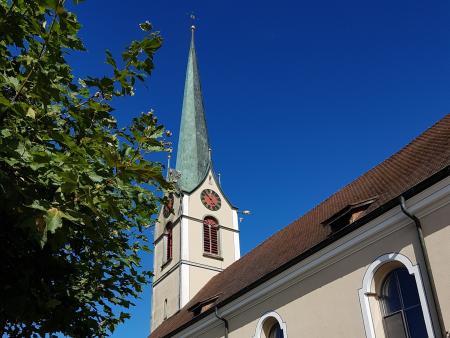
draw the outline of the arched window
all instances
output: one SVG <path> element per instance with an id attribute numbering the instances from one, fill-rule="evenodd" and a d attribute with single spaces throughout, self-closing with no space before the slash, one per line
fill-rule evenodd
<path id="1" fill-rule="evenodd" d="M 169 224 L 167 228 L 167 244 L 166 253 L 167 261 L 168 261 L 172 259 L 173 249 L 173 233 L 172 228 L 173 230 L 172 224 Z"/>
<path id="2" fill-rule="evenodd" d="M 287 330 L 286 323 L 282 321 L 281 317 L 276 311 L 272 311 L 263 315 L 259 320 L 256 326 L 255 334 L 252 338 L 287 338 Z"/>
<path id="3" fill-rule="evenodd" d="M 383 316 L 383 324 L 387 338 L 396 338 L 407 337 L 414 338 L 427 337 L 427 332 L 418 292 L 414 276 L 409 274 L 405 266 L 394 270 L 389 273 L 382 284 L 381 295 L 381 300 Z"/>
<path id="4" fill-rule="evenodd" d="M 170 221 L 166 226 L 163 241 L 163 246 L 164 244 L 163 251 L 163 265 L 164 265 L 169 262 L 172 258 L 173 252 L 173 225 Z"/>
<path id="5" fill-rule="evenodd" d="M 217 255 L 219 254 L 218 237 L 218 223 L 216 219 L 212 217 L 208 216 L 204 218 L 203 225 L 203 244 L 204 252 L 207 253 Z"/>
<path id="6" fill-rule="evenodd" d="M 270 329 L 269 333 L 268 338 L 284 338 L 284 334 L 282 329 L 281 328 L 279 323 L 277 321 Z"/>
<path id="7" fill-rule="evenodd" d="M 395 252 L 383 255 L 379 257 L 369 265 L 364 275 L 362 286 L 359 290 L 359 294 L 366 337 L 371 338 L 383 336 L 390 338 L 406 337 L 411 338 L 422 337 L 435 338 L 431 317 L 420 272 L 419 265 L 415 265 L 404 255 Z"/>

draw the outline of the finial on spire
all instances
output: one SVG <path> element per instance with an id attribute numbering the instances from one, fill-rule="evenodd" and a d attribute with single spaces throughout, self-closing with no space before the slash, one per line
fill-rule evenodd
<path id="1" fill-rule="evenodd" d="M 196 29 L 196 25 L 195 27 L 194 23 L 196 19 L 196 17 L 194 13 L 192 13 L 191 12 L 190 17 L 192 23 L 191 28 L 192 34 Z"/>

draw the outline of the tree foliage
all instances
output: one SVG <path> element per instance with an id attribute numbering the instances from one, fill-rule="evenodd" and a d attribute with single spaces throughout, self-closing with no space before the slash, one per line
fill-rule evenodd
<path id="1" fill-rule="evenodd" d="M 110 52 L 106 52 L 106 62 L 112 67 L 110 76 L 76 79 L 65 57 L 69 52 L 86 50 L 77 34 L 80 26 L 75 15 L 66 8 L 63 0 L 0 0 L 0 245 L 0 329 L 9 336 L 41 336 L 57 332 L 76 337 L 105 336 L 129 316 L 126 309 L 133 304 L 129 300 L 137 297 L 152 273 L 141 270 L 139 252 L 148 249 L 144 230 L 152 223 L 159 199 L 152 192 L 169 188 L 162 175 L 162 165 L 146 160 L 148 153 L 165 150 L 164 130 L 152 112 L 139 115 L 128 128 L 119 129 L 112 114 L 114 97 L 132 96 L 136 81 L 141 81 L 152 72 L 154 53 L 161 47 L 162 39 L 148 21 L 140 25 L 143 38 L 130 44 L 117 61 Z"/>

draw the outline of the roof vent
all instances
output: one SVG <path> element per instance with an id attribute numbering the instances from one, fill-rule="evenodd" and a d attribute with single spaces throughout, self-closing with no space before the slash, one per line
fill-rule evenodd
<path id="1" fill-rule="evenodd" d="M 330 226 L 333 233 L 354 222 L 362 216 L 364 212 L 368 209 L 371 204 L 376 201 L 377 197 L 372 197 L 372 198 L 361 201 L 355 203 L 349 204 L 345 207 L 333 215 L 322 223 L 325 226 Z"/>
<path id="2" fill-rule="evenodd" d="M 206 311 L 214 306 L 216 302 L 219 297 L 219 295 L 217 295 L 196 303 L 189 308 L 187 310 L 191 312 L 196 316 Z"/>

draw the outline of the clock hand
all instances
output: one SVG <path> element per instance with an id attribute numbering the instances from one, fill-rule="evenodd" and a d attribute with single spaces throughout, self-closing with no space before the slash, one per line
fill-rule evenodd
<path id="1" fill-rule="evenodd" d="M 206 197 L 208 199 L 207 204 L 210 206 L 214 206 L 212 205 L 213 203 L 213 202 L 210 197 L 209 195 L 205 195 L 205 199 Z"/>
<path id="2" fill-rule="evenodd" d="M 215 195 L 211 193 L 208 197 L 209 197 L 212 202 L 215 203 L 217 202 L 217 199 Z"/>

